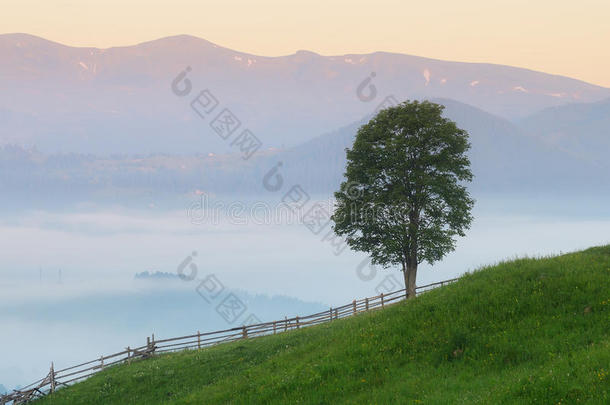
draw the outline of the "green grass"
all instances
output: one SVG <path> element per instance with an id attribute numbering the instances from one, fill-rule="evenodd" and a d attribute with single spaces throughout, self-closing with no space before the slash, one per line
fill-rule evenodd
<path id="1" fill-rule="evenodd" d="M 67 404 L 355 404 L 609 404 L 610 398 L 610 245 L 550 258 L 517 260 L 482 269 L 466 276 L 456 283 L 422 295 L 412 302 L 399 303 L 387 309 L 288 333 L 222 345 L 204 350 L 183 352 L 107 369 L 86 381 L 61 390 L 37 402 L 42 405 Z"/>

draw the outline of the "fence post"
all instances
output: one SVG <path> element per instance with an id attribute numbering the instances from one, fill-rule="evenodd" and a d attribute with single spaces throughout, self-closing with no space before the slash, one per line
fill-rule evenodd
<path id="1" fill-rule="evenodd" d="M 381 305 L 383 309 L 384 306 L 384 295 L 385 294 L 381 293 Z"/>
<path id="2" fill-rule="evenodd" d="M 243 327 L 242 334 L 242 338 L 246 339 L 248 338 L 247 329 L 245 325 Z"/>
<path id="3" fill-rule="evenodd" d="M 128 365 L 131 363 L 130 352 L 131 351 L 129 346 L 125 349 L 127 349 L 127 361 Z"/>
<path id="4" fill-rule="evenodd" d="M 369 309 L 369 298 L 367 298 L 369 297 L 365 298 L 365 306 L 367 312 Z"/>
<path id="5" fill-rule="evenodd" d="M 288 320 L 286 315 L 285 317 L 285 331 L 287 331 L 288 327 Z"/>
<path id="6" fill-rule="evenodd" d="M 276 321 L 273 321 L 273 334 L 276 334 Z"/>
<path id="7" fill-rule="evenodd" d="M 329 316 L 331 322 L 333 319 L 333 311 L 331 306 L 329 310 Z"/>
<path id="8" fill-rule="evenodd" d="M 335 319 L 338 319 L 338 309 L 335 309 Z"/>
<path id="9" fill-rule="evenodd" d="M 50 390 L 52 394 L 55 390 L 56 386 L 54 369 L 53 361 L 51 364 L 49 376 L 50 378 Z"/>
<path id="10" fill-rule="evenodd" d="M 198 345 L 198 349 L 201 349 L 201 336 L 200 331 L 197 331 L 197 337 Z"/>
<path id="11" fill-rule="evenodd" d="M 299 318 L 300 317 L 296 316 L 296 326 L 298 330 L 299 328 Z"/>
<path id="12" fill-rule="evenodd" d="M 357 308 L 356 309 L 357 303 L 356 305 L 356 300 L 353 300 L 353 314 L 356 314 Z"/>
<path id="13" fill-rule="evenodd" d="M 103 354 L 101 357 L 100 355 L 101 369 L 102 371 L 104 368 L 104 359 Z"/>

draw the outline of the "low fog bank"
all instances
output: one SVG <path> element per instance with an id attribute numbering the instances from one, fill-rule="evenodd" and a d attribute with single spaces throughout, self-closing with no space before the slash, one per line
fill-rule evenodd
<path id="1" fill-rule="evenodd" d="M 185 206 L 162 210 L 95 207 L 74 211 L 41 210 L 0 213 L 0 242 L 3 248 L 0 264 L 0 323 L 0 347 L 7 348 L 0 357 L 0 383 L 9 388 L 26 384 L 43 376 L 52 361 L 62 367 L 143 343 L 153 333 L 160 338 L 239 326 L 251 315 L 263 321 L 310 313 L 349 302 L 353 299 L 402 288 L 401 274 L 395 269 L 371 268 L 365 254 L 342 250 L 294 218 L 283 216 L 258 216 L 267 209 L 255 200 L 244 200 L 242 209 L 231 211 L 230 205 L 237 200 L 215 197 L 210 203 L 223 201 L 225 205 L 207 207 L 208 212 L 201 211 L 199 196 L 191 199 Z M 452 278 L 485 265 L 516 257 L 550 255 L 610 243 L 610 216 L 604 198 L 584 198 L 560 199 L 542 195 L 529 197 L 490 195 L 477 197 L 473 225 L 465 238 L 459 240 L 457 250 L 432 267 L 424 263 L 418 275 L 418 285 Z M 230 323 L 217 312 L 219 301 L 206 299 L 201 286 L 204 281 L 221 291 L 217 298 L 222 299 L 234 292 L 247 309 Z M 150 273 L 163 272 L 172 276 L 135 280 L 134 275 L 145 271 Z M 272 213 L 281 197 L 266 202 Z M 308 203 L 328 204 L 328 199 L 318 197 Z M 177 278 L 179 270 L 187 279 Z"/>
<path id="2" fill-rule="evenodd" d="M 199 281 L 167 280 L 137 280 L 121 285 L 96 281 L 92 283 L 66 282 L 59 284 L 48 282 L 32 286 L 14 285 L 12 293 L 0 298 L 0 322 L 2 329 L 0 336 L 0 347 L 12 349 L 3 352 L 0 367 L 0 380 L 6 387 L 29 384 L 47 373 L 51 361 L 61 368 L 123 350 L 128 346 L 134 347 L 145 344 L 147 336 L 154 334 L 157 339 L 188 335 L 193 333 L 226 329 L 238 326 L 303 314 L 318 312 L 328 307 L 320 303 L 307 302 L 284 296 L 255 295 L 244 291 L 226 288 L 218 278 Z M 235 310 L 230 310 L 230 304 L 236 305 Z"/>

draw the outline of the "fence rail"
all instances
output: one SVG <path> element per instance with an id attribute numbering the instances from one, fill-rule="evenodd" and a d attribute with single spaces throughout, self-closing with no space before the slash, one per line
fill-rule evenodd
<path id="1" fill-rule="evenodd" d="M 363 312 L 382 309 L 406 298 L 406 290 L 402 289 L 388 293 L 353 301 L 348 304 L 305 316 L 297 316 L 275 321 L 248 325 L 217 331 L 201 333 L 172 338 L 155 340 L 154 334 L 147 338 L 146 345 L 135 347 L 126 347 L 123 351 L 58 370 L 54 369 L 53 362 L 47 376 L 11 393 L 0 396 L 0 405 L 14 405 L 23 404 L 53 392 L 57 389 L 85 379 L 108 367 L 121 363 L 130 363 L 134 360 L 149 358 L 156 354 L 184 350 L 205 348 L 214 345 L 238 340 L 279 333 L 328 322 L 347 317 Z M 416 293 L 419 294 L 456 281 L 457 278 L 417 287 Z"/>

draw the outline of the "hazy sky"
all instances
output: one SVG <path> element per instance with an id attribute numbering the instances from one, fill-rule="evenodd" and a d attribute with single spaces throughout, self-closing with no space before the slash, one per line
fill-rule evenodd
<path id="1" fill-rule="evenodd" d="M 610 54 L 607 49 L 610 36 L 610 2 L 606 0 L 582 0 L 577 2 L 560 0 L 501 0 L 423 1 L 411 2 L 404 0 L 316 0 L 300 1 L 278 0 L 171 0 L 54 0 L 2 0 L 0 27 L 1 32 L 26 32 L 71 45 L 105 47 L 133 44 L 174 34 L 191 34 L 236 50 L 270 56 L 290 54 L 299 49 L 307 49 L 323 54 L 362 53 L 381 50 L 452 60 L 506 64 L 570 76 L 610 88 Z"/>

